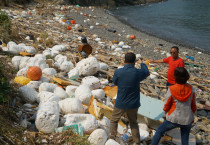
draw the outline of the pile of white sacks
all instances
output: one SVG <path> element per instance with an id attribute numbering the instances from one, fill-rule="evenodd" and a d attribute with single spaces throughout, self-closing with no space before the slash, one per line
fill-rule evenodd
<path id="1" fill-rule="evenodd" d="M 100 79 L 93 76 L 99 69 L 108 70 L 108 65 L 104 63 L 99 63 L 95 57 L 91 57 L 84 59 L 79 62 L 74 66 L 72 62 L 65 56 L 58 53 L 67 49 L 64 45 L 57 45 L 52 48 L 50 48 L 44 51 L 43 54 L 37 54 L 33 57 L 29 57 L 15 56 L 12 59 L 12 64 L 17 71 L 18 69 L 17 76 L 27 76 L 27 71 L 30 66 L 39 66 L 42 71 L 42 78 L 38 81 L 31 81 L 26 85 L 19 88 L 19 91 L 22 95 L 24 99 L 27 103 L 39 103 L 37 110 L 35 124 L 38 130 L 45 133 L 50 133 L 54 132 L 57 127 L 61 127 L 81 123 L 83 130 L 84 134 L 90 134 L 89 141 L 93 144 L 102 145 L 106 144 L 107 145 L 119 144 L 113 140 L 108 140 L 107 142 L 109 132 L 110 120 L 104 116 L 101 120 L 97 120 L 93 115 L 89 114 L 85 114 L 88 106 L 92 95 L 95 99 L 99 99 L 102 102 L 106 102 L 105 92 L 102 88 L 108 84 L 108 80 L 101 78 Z M 81 85 L 77 86 L 71 85 L 67 86 L 65 90 L 59 87 L 55 84 L 49 83 L 49 76 L 53 76 L 57 74 L 57 70 L 67 72 L 70 79 L 76 79 L 80 76 L 85 76 L 82 80 Z M 15 52 L 21 48 L 13 42 L 8 43 L 8 50 Z M 46 62 L 46 56 L 50 55 L 53 59 L 53 64 L 55 68 L 50 68 Z"/>

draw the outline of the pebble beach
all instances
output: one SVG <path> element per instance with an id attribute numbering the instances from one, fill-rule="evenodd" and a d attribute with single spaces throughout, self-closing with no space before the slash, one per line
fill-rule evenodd
<path id="1" fill-rule="evenodd" d="M 94 63 L 106 63 L 104 70 L 101 73 L 99 68 L 95 73 L 86 76 L 94 76 L 100 79 L 107 79 L 106 86 L 113 85 L 111 80 L 107 78 L 113 75 L 113 73 L 118 67 L 123 66 L 124 54 L 127 52 L 134 52 L 145 64 L 148 59 L 162 59 L 170 56 L 170 50 L 172 46 L 178 46 L 180 51 L 180 57 L 184 59 L 187 70 L 190 72 L 191 80 L 189 81 L 197 91 L 197 99 L 198 111 L 195 117 L 195 121 L 193 130 L 197 143 L 210 143 L 210 135 L 205 134 L 209 133 L 210 105 L 210 88 L 210 61 L 209 52 L 204 51 L 191 48 L 170 42 L 153 36 L 140 31 L 128 25 L 124 22 L 113 16 L 109 10 L 95 7 L 84 7 L 68 5 L 54 5 L 48 4 L 44 5 L 38 4 L 29 4 L 27 9 L 23 7 L 7 8 L 1 9 L 5 11 L 11 18 L 12 23 L 21 39 L 17 40 L 11 40 L 16 42 L 9 46 L 8 44 L 2 45 L 2 50 L 9 53 L 14 52 L 18 55 L 20 50 L 11 50 L 12 46 L 33 46 L 33 49 L 24 49 L 28 53 L 33 53 L 42 59 L 44 65 L 40 65 L 41 69 L 49 69 L 45 66 L 51 67 L 54 70 L 53 75 L 65 78 L 70 80 L 69 74 L 74 67 L 76 68 L 79 61 L 74 60 L 79 57 L 75 55 L 81 43 L 81 37 L 85 36 L 88 42 L 93 48 L 92 56 L 96 58 Z M 155 75 L 149 77 L 141 83 L 141 92 L 146 95 L 157 99 L 164 100 L 166 89 L 167 64 L 148 64 L 150 72 Z M 32 102 L 28 101 L 33 105 L 24 105 L 31 107 L 29 112 L 26 113 L 28 117 L 28 122 L 33 122 L 25 127 L 37 133 L 40 128 L 37 129 L 33 123 L 36 117 L 38 106 L 35 98 Z M 57 124 L 60 123 L 59 127 L 63 125 L 61 121 L 66 114 L 64 112 L 60 113 L 60 121 L 59 118 L 59 111 L 55 109 L 57 117 Z M 152 133 L 155 129 L 148 129 L 148 139 L 142 143 L 151 143 Z M 61 66 L 58 62 L 58 57 L 66 57 L 66 65 Z M 84 75 L 77 75 L 76 84 L 84 83 Z M 58 143 L 48 137 L 47 135 L 45 143 Z M 33 90 L 36 94 L 41 93 L 39 86 Z M 17 64 L 13 61 L 7 63 L 13 67 Z M 76 20 L 76 24 L 72 24 L 70 20 Z M 52 40 L 50 44 L 45 43 L 46 40 Z M 26 62 L 25 66 L 21 63 L 23 67 L 31 65 Z M 102 97 L 102 99 L 105 105 L 107 100 Z M 51 61 L 51 65 L 47 64 L 47 60 Z M 68 95 L 59 98 L 66 99 Z M 23 105 L 20 110 L 25 109 Z M 136 35 L 132 38 L 130 38 L 131 35 Z M 113 104 L 106 106 L 113 107 Z M 25 114 L 19 111 L 18 114 Z M 107 138 L 103 140 L 105 144 Z M 105 87 L 100 86 L 101 90 Z M 63 88 L 63 94 L 66 94 Z M 70 112 L 69 117 L 70 118 L 72 114 Z M 16 67 L 20 68 L 21 64 Z M 24 74 L 25 70 L 20 73 Z M 80 102 L 81 107 L 83 102 Z M 52 86 L 56 88 L 58 86 Z"/>

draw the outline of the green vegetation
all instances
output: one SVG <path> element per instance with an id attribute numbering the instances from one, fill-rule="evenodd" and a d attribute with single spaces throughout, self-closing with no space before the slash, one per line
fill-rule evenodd
<path id="1" fill-rule="evenodd" d="M 6 12 L 0 11 L 0 39 L 4 40 L 2 41 L 6 43 L 9 42 L 11 33 L 11 22 L 9 17 Z"/>

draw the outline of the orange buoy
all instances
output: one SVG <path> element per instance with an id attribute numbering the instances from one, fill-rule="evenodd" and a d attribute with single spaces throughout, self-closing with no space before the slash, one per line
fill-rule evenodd
<path id="1" fill-rule="evenodd" d="M 32 66 L 31 68 L 30 66 L 27 72 L 27 77 L 32 80 L 35 81 L 41 80 L 40 79 L 42 75 L 42 70 L 37 66 Z"/>
<path id="2" fill-rule="evenodd" d="M 76 21 L 75 20 L 71 20 L 71 24 L 76 24 Z"/>
<path id="3" fill-rule="evenodd" d="M 88 16 L 87 12 L 86 14 L 85 12 L 84 16 Z"/>
<path id="4" fill-rule="evenodd" d="M 129 39 L 130 38 L 131 39 L 135 39 L 137 37 L 134 35 L 130 35 Z"/>
<path id="5" fill-rule="evenodd" d="M 65 13 L 65 11 L 62 11 L 62 13 Z"/>
<path id="6" fill-rule="evenodd" d="M 66 30 L 71 30 L 71 27 L 69 25 Z"/>

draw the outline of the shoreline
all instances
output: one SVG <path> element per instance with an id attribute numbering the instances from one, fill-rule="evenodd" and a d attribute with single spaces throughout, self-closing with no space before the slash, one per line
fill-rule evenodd
<path id="1" fill-rule="evenodd" d="M 176 40 L 176 38 L 172 39 L 174 38 L 169 38 L 161 36 L 159 36 L 156 34 L 152 32 L 148 32 L 148 31 L 141 29 L 143 28 L 138 28 L 134 26 L 133 26 L 125 20 L 122 18 L 118 18 L 117 16 L 113 15 L 111 16 L 113 16 L 118 20 L 123 23 L 131 27 L 131 28 L 136 30 L 142 33 L 144 33 L 150 36 L 154 37 L 167 41 L 171 43 L 173 43 L 180 46 L 184 47 L 188 47 L 190 49 L 197 51 L 202 51 L 200 52 L 210 54 L 210 50 L 208 50 L 201 48 L 197 47 L 197 48 L 193 46 L 182 41 L 182 43 L 180 40 Z"/>
<path id="2" fill-rule="evenodd" d="M 167 39 L 163 39 L 151 34 L 149 34 L 130 25 L 125 21 L 123 21 L 118 18 L 109 12 L 109 10 L 99 8 L 95 8 L 95 13 L 93 14 L 97 14 L 97 16 L 95 20 L 96 21 L 107 26 L 107 28 L 110 28 L 116 30 L 116 33 L 107 32 L 107 30 L 100 29 L 94 30 L 96 29 L 89 30 L 89 31 L 94 34 L 95 32 L 98 36 L 106 38 L 108 40 L 112 41 L 115 39 L 118 41 L 123 41 L 132 47 L 132 49 L 135 53 L 139 53 L 144 56 L 149 58 L 151 57 L 151 53 L 154 53 L 154 48 L 155 48 L 159 47 L 160 48 L 164 51 L 169 52 L 171 47 L 173 46 L 177 46 L 180 48 L 180 52 L 183 53 L 187 52 L 189 56 L 193 56 L 194 57 L 196 62 L 204 62 L 208 64 L 209 61 L 210 63 L 210 56 L 209 58 L 210 52 L 207 51 L 207 50 L 195 48 L 192 48 L 186 45 L 178 43 L 179 42 L 171 42 L 173 41 Z M 126 39 L 126 35 L 136 35 L 136 39 L 135 40 L 131 40 L 127 38 Z M 159 54 L 157 54 L 152 55 L 153 60 L 154 59 L 160 59 L 165 57 L 161 55 L 159 58 Z M 84 26 L 88 26 L 91 24 L 87 24 L 82 21 L 78 22 Z M 146 46 L 143 45 L 138 43 L 138 39 L 139 40 L 144 43 L 145 43 Z M 160 47 L 159 44 L 163 44 L 164 45 Z M 184 54 L 180 56 L 184 57 Z M 201 52 L 201 54 L 199 53 L 197 52 Z M 146 50 L 147 52 L 144 51 Z"/>

